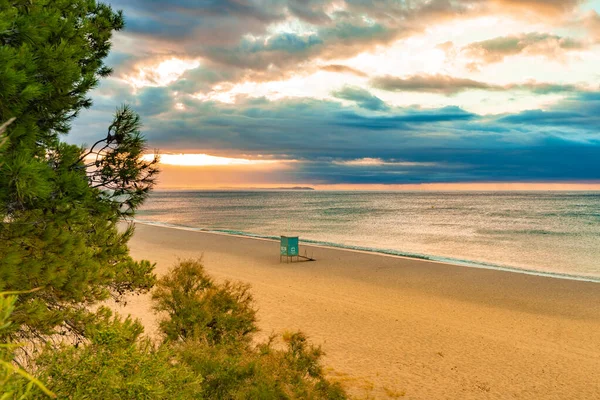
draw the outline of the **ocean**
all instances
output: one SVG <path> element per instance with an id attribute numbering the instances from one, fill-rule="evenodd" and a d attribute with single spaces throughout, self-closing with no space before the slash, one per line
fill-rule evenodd
<path id="1" fill-rule="evenodd" d="M 136 221 L 185 229 L 199 230 L 275 239 L 282 235 L 299 235 L 301 244 L 307 243 L 428 259 L 472 267 L 491 268 L 543 275 L 600 282 L 600 192 L 400 192 L 328 191 L 155 191 L 137 214 Z"/>

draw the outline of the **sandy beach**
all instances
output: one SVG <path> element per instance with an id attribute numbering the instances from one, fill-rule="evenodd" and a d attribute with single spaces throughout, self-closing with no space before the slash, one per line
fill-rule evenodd
<path id="1" fill-rule="evenodd" d="M 465 267 L 432 262 L 327 248 L 304 246 L 318 261 L 286 264 L 279 262 L 278 242 L 199 232 L 195 232 L 138 224 L 130 244 L 132 257 L 157 262 L 157 274 L 163 274 L 180 258 L 203 258 L 207 271 L 217 279 L 239 280 L 251 284 L 257 306 L 262 337 L 287 330 L 301 330 L 307 333 L 313 343 L 321 345 L 326 353 L 324 360 L 330 377 L 341 382 L 352 395 L 361 398 L 460 399 L 600 399 L 600 284 Z M 151 312 L 148 295 L 130 298 L 127 307 L 118 309 L 141 319 L 150 334 L 156 330 L 156 320 Z"/>

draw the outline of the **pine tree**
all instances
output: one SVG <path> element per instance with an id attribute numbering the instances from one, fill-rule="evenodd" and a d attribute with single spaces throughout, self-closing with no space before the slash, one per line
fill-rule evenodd
<path id="1" fill-rule="evenodd" d="M 86 94 L 112 71 L 103 62 L 110 49 L 112 33 L 122 28 L 124 23 L 122 14 L 95 0 L 0 0 L 0 122 L 15 118 L 7 131 L 7 142 L 0 153 L 0 290 L 23 291 L 38 288 L 37 292 L 19 296 L 9 334 L 14 336 L 43 338 L 58 333 L 85 335 L 84 325 L 93 319 L 89 306 L 112 296 L 118 300 L 124 294 L 147 291 L 154 283 L 153 266 L 148 261 L 136 262 L 128 254 L 127 243 L 133 232 L 130 226 L 121 233 L 117 227 L 124 217 L 129 217 L 147 196 L 155 181 L 157 159 L 145 162 L 141 157 L 146 144 L 140 133 L 139 117 L 127 107 L 119 108 L 99 151 L 87 152 L 82 148 L 60 142 L 61 135 L 68 133 L 72 119 L 92 103 Z"/>

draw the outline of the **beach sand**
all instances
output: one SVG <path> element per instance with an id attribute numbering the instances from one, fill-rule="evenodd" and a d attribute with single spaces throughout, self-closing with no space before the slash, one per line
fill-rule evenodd
<path id="1" fill-rule="evenodd" d="M 458 399 L 600 399 L 600 284 L 465 267 L 425 261 L 328 248 L 304 246 L 318 261 L 286 264 L 278 261 L 279 242 L 167 228 L 138 224 L 130 246 L 133 257 L 156 262 L 158 275 L 167 271 L 178 259 L 203 257 L 206 270 L 217 279 L 237 280 L 250 283 L 256 301 L 262 337 L 288 330 L 302 330 L 327 353 L 324 359 L 330 377 L 341 382 L 352 395 L 361 398 Z M 156 332 L 156 318 L 151 314 L 149 296 L 130 297 L 126 307 L 118 310 L 141 319 L 150 333 Z"/>

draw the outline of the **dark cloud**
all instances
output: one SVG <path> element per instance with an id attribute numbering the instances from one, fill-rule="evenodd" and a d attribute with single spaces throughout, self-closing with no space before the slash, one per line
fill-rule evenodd
<path id="1" fill-rule="evenodd" d="M 394 115 L 376 116 L 366 116 L 350 112 L 342 112 L 338 114 L 338 119 L 335 123 L 341 126 L 361 130 L 393 130 L 398 129 L 411 130 L 415 128 L 412 124 L 422 124 L 470 120 L 476 118 L 476 115 L 465 111 L 458 107 L 451 106 L 432 110 L 423 109 L 405 109 L 401 112 Z"/>
<path id="2" fill-rule="evenodd" d="M 183 101 L 186 111 L 172 110 L 170 114 L 161 115 L 147 120 L 146 133 L 153 146 L 163 147 L 174 150 L 201 150 L 242 154 L 261 153 L 281 157 L 287 154 L 294 158 L 312 158 L 336 154 L 342 157 L 360 158 L 363 150 L 370 148 L 379 151 L 401 148 L 404 142 L 422 145 L 467 140 L 467 136 L 478 136 L 477 131 L 459 136 L 451 134 L 460 124 L 475 121 L 478 117 L 457 107 L 449 107 L 438 109 L 390 109 L 383 115 L 366 115 L 337 102 L 306 99 L 285 99 L 272 102 L 265 99 L 238 97 L 233 105 L 187 98 Z M 426 125 L 437 131 L 436 136 L 445 131 L 447 136 L 428 139 L 421 127 Z M 142 113 L 147 113 L 143 108 L 151 105 L 140 104 Z"/>
<path id="3" fill-rule="evenodd" d="M 136 99 L 133 103 L 133 106 L 139 111 L 142 116 L 152 116 L 171 111 L 174 105 L 174 100 L 169 89 L 162 87 L 146 87 L 141 90 L 136 97 Z"/>
<path id="4" fill-rule="evenodd" d="M 497 85 L 465 78 L 459 78 L 446 75 L 416 75 L 404 78 L 389 76 L 383 76 L 374 78 L 370 81 L 373 87 L 383 90 L 397 92 L 421 92 L 451 95 L 470 90 L 506 91 L 513 90 L 529 91 L 534 93 L 541 94 L 568 92 L 578 92 L 586 89 L 578 85 L 566 84 L 558 84 L 535 82 L 529 82 L 504 85 Z"/>
<path id="5" fill-rule="evenodd" d="M 423 183 L 476 182 L 523 182 L 596 181 L 600 180 L 600 174 L 596 160 L 600 155 L 600 145 L 593 146 L 575 145 L 557 142 L 552 144 L 511 149 L 481 149 L 474 151 L 468 148 L 432 148 L 425 151 L 419 149 L 403 152 L 408 157 L 416 162 L 427 162 L 425 160 L 435 160 L 429 165 L 417 167 L 386 165 L 378 167 L 373 166 L 351 167 L 328 162 L 308 162 L 300 165 L 293 175 L 298 181 L 335 184 L 400 184 Z"/>
<path id="6" fill-rule="evenodd" d="M 135 56 L 129 53 L 117 51 L 111 51 L 107 57 L 105 61 L 107 66 L 111 67 L 117 66 L 121 66 L 135 61 Z"/>
<path id="7" fill-rule="evenodd" d="M 332 93 L 333 96 L 338 98 L 356 102 L 356 104 L 365 109 L 376 111 L 384 111 L 390 108 L 383 101 L 366 90 L 358 87 L 346 86 L 339 90 Z"/>
<path id="8" fill-rule="evenodd" d="M 528 110 L 518 113 L 503 116 L 498 119 L 498 122 L 538 127 L 551 130 L 557 130 L 566 131 L 574 129 L 580 129 L 585 131 L 589 134 L 584 138 L 600 141 L 600 134 L 598 130 L 600 126 L 600 92 L 583 92 L 562 101 L 558 107 L 556 106 L 548 110 Z"/>
<path id="9" fill-rule="evenodd" d="M 549 125 L 547 126 L 566 125 L 571 125 L 583 121 L 586 125 L 588 122 L 588 116 L 576 112 L 564 111 L 527 110 L 517 114 L 506 116 L 500 119 L 500 122 L 506 122 L 520 124 Z"/>
<path id="10" fill-rule="evenodd" d="M 279 1 L 245 0 L 203 0 L 199 1 L 177 0 L 112 0 L 111 2 L 115 7 L 124 9 L 126 16 L 126 31 L 132 34 L 152 37 L 161 41 L 188 41 L 194 38 L 202 40 L 206 43 L 236 43 L 244 34 L 259 34 L 264 33 L 268 25 L 283 20 L 287 15 L 285 6 Z"/>
<path id="11" fill-rule="evenodd" d="M 236 68 L 240 70 L 245 70 L 249 69 L 263 71 L 269 68 L 278 67 L 285 67 L 296 63 L 313 53 L 319 52 L 323 44 L 323 40 L 319 36 L 315 34 L 304 36 L 288 33 L 284 33 L 275 35 L 266 40 L 258 39 L 243 39 L 240 45 L 232 48 L 222 47 L 214 47 L 206 50 L 206 54 L 210 59 L 214 63 Z"/>
<path id="12" fill-rule="evenodd" d="M 345 107 L 338 102 L 309 99 L 286 99 L 271 101 L 264 98 L 239 97 L 231 104 L 198 100 L 185 95 L 177 100 L 183 103 L 185 110 L 175 110 L 165 88 L 151 88 L 125 98 L 143 115 L 144 131 L 150 142 L 150 147 L 170 151 L 205 152 L 209 154 L 246 157 L 260 154 L 266 157 L 298 160 L 287 173 L 292 180 L 327 183 L 401 183 L 430 182 L 600 180 L 600 138 L 597 130 L 600 125 L 600 92 L 579 93 L 545 111 L 535 110 L 500 116 L 480 116 L 454 106 L 435 109 L 409 108 L 391 108 L 375 113 L 361 111 L 355 107 Z M 96 105 L 75 122 L 72 140 L 90 142 L 104 132 L 114 111 L 110 98 L 124 90 L 116 79 L 102 85 L 95 94 Z M 344 88 L 340 95 L 358 103 L 370 100 L 369 92 Z M 366 158 L 382 159 L 381 165 L 372 165 L 343 162 Z"/>
<path id="13" fill-rule="evenodd" d="M 202 66 L 187 71 L 174 82 L 170 86 L 172 90 L 190 94 L 207 91 L 215 84 L 219 82 L 235 80 L 238 75 L 228 69 L 211 68 L 206 66 Z"/>

